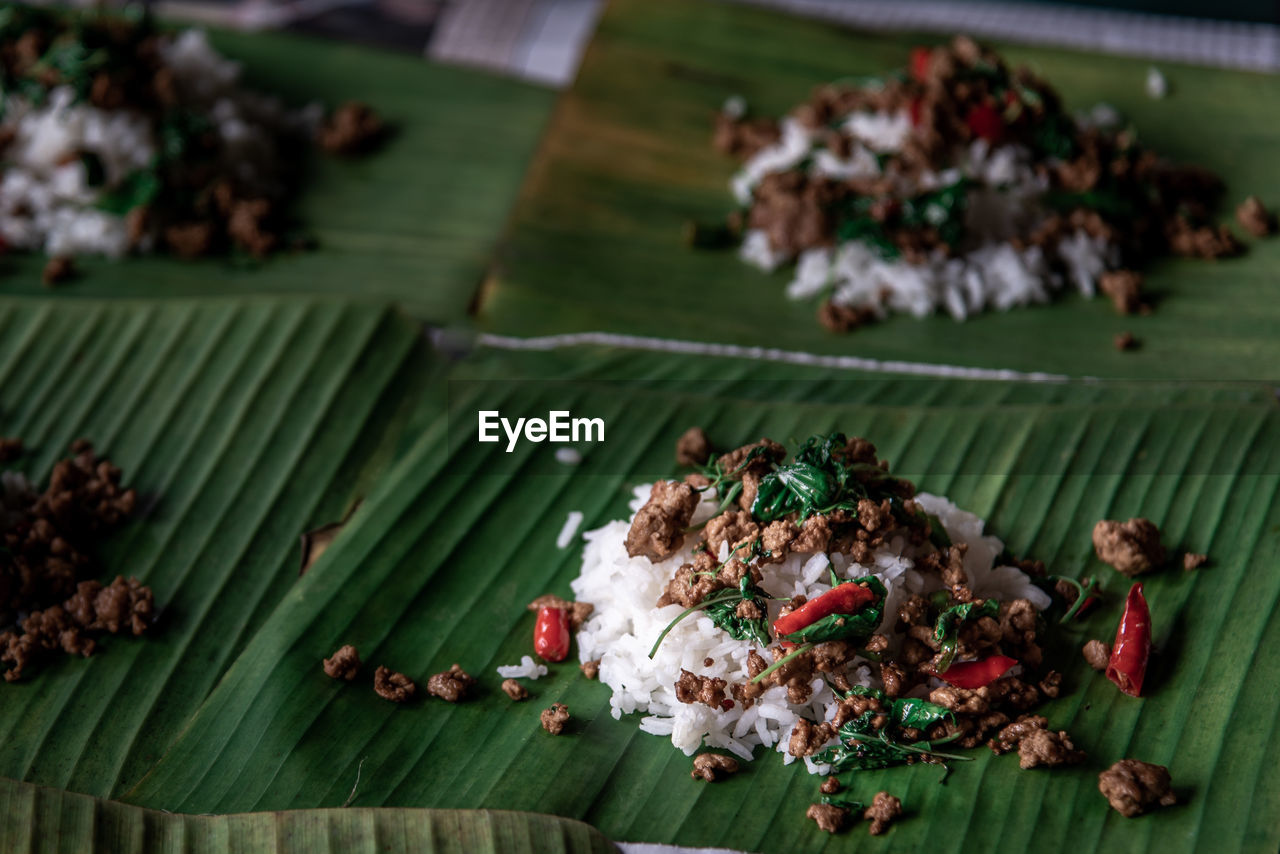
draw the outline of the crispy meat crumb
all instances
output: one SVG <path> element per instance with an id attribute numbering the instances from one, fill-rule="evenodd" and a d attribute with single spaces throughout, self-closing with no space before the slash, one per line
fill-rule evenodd
<path id="1" fill-rule="evenodd" d="M 1001 755 L 1015 749 L 1026 736 L 1034 730 L 1047 728 L 1047 719 L 1042 716 L 1030 714 L 1024 714 L 1015 721 L 1004 726 L 994 738 L 986 742 L 995 755 Z"/>
<path id="2" fill-rule="evenodd" d="M 1082 649 L 1083 656 L 1090 666 L 1096 671 L 1104 671 L 1108 664 L 1111 653 L 1109 645 L 1100 640 L 1092 639 L 1085 643 Z"/>
<path id="3" fill-rule="evenodd" d="M 892 822 L 902 814 L 901 800 L 885 791 L 880 791 L 874 796 L 872 804 L 864 811 L 863 818 L 872 822 L 869 831 L 870 835 L 881 835 L 887 831 Z"/>
<path id="4" fill-rule="evenodd" d="M 462 669 L 458 664 L 454 663 L 448 671 L 435 674 L 428 679 L 427 689 L 430 694 L 454 704 L 464 699 L 474 686 L 476 680 Z"/>
<path id="5" fill-rule="evenodd" d="M 653 484 L 648 502 L 637 512 L 626 538 L 626 548 L 631 557 L 645 556 L 654 562 L 664 560 L 682 546 L 685 536 L 685 528 L 689 525 L 699 497 L 689 485 L 681 482 L 659 480 Z"/>
<path id="6" fill-rule="evenodd" d="M 383 666 L 379 666 L 375 672 L 374 683 L 374 691 L 383 698 L 396 703 L 404 703 L 411 699 L 416 694 L 416 685 L 412 679 L 401 673 L 393 671 Z"/>
<path id="7" fill-rule="evenodd" d="M 594 680 L 598 679 L 600 662 L 599 659 L 580 663 L 580 670 L 584 677 L 588 679 Z"/>
<path id="8" fill-rule="evenodd" d="M 1160 542 L 1160 533 L 1155 524 L 1144 518 L 1133 518 L 1125 522 L 1110 520 L 1099 520 L 1093 529 L 1092 538 L 1097 557 L 1130 578 L 1158 567 L 1165 562 L 1166 553 Z"/>
<path id="9" fill-rule="evenodd" d="M 1138 349 L 1141 345 L 1140 341 L 1134 337 L 1132 333 L 1128 331 L 1124 331 L 1114 336 L 1113 341 L 1114 348 L 1118 351 L 1130 351 Z"/>
<path id="10" fill-rule="evenodd" d="M 323 661 L 323 667 L 325 674 L 332 678 L 347 681 L 353 681 L 361 669 L 361 662 L 356 647 L 349 645 L 344 645 Z"/>
<path id="11" fill-rule="evenodd" d="M 842 830 L 848 820 L 849 810 L 832 804 L 819 804 L 810 805 L 806 813 L 806 817 L 813 820 L 821 830 L 834 834 Z"/>
<path id="12" fill-rule="evenodd" d="M 824 794 L 829 795 L 838 793 L 842 787 L 838 778 L 834 776 L 828 776 L 820 786 L 820 791 Z"/>
<path id="13" fill-rule="evenodd" d="M 50 287 L 73 278 L 76 273 L 74 261 L 70 256 L 56 256 L 49 259 L 42 271 L 42 284 L 46 287 Z"/>
<path id="14" fill-rule="evenodd" d="M 723 777 L 739 772 L 740 765 L 734 758 L 721 754 L 707 752 L 697 755 L 694 759 L 691 774 L 692 779 L 701 779 L 707 782 L 716 782 Z"/>
<path id="15" fill-rule="evenodd" d="M 1047 729 L 1036 728 L 1024 735 L 1019 742 L 1018 749 L 1020 760 L 1020 767 L 1025 770 L 1040 766 L 1053 766 L 1067 764 L 1077 764 L 1083 761 L 1085 754 L 1081 751 L 1076 749 L 1065 731 L 1054 732 Z"/>
<path id="16" fill-rule="evenodd" d="M 1267 210 L 1257 196 L 1249 196 L 1236 208 L 1236 218 L 1242 227 L 1255 237 L 1264 237 L 1276 231 L 1276 217 Z"/>
<path id="17" fill-rule="evenodd" d="M 689 466 L 700 466 L 707 463 L 713 451 L 711 444 L 706 434 L 701 427 L 694 426 L 685 431 L 677 440 L 676 451 L 676 459 L 679 464 Z"/>
<path id="18" fill-rule="evenodd" d="M 569 709 L 565 704 L 555 703 L 549 708 L 544 710 L 540 716 L 542 728 L 552 735 L 558 735 L 562 734 L 570 717 Z"/>
<path id="19" fill-rule="evenodd" d="M 1183 564 L 1184 570 L 1189 571 L 1200 568 L 1207 564 L 1209 559 L 1206 554 L 1188 552 L 1183 555 Z"/>
<path id="20" fill-rule="evenodd" d="M 1108 800 L 1112 807 L 1126 817 L 1135 817 L 1156 806 L 1171 806 L 1177 801 L 1171 789 L 1171 778 L 1166 767 L 1132 759 L 1123 759 L 1116 762 L 1108 769 L 1099 774 L 1099 790 Z"/>
<path id="21" fill-rule="evenodd" d="M 506 695 L 512 700 L 517 702 L 525 700 L 529 697 L 529 692 L 524 686 L 512 678 L 506 678 L 501 684 L 501 688 Z"/>
<path id="22" fill-rule="evenodd" d="M 377 144 L 385 134 L 385 125 L 375 112 L 368 105 L 358 101 L 348 101 L 337 108 L 318 131 L 317 142 L 326 152 L 342 155 L 350 155 L 366 152 Z"/>
<path id="23" fill-rule="evenodd" d="M 1102 273 L 1098 281 L 1100 288 L 1112 301 L 1118 314 L 1127 315 L 1138 312 L 1141 306 L 1141 291 L 1143 280 L 1142 274 L 1131 270 L 1116 270 Z"/>

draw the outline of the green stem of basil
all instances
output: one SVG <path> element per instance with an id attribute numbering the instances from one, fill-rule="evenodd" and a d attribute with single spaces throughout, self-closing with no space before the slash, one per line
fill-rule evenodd
<path id="1" fill-rule="evenodd" d="M 1087 599 L 1096 587 L 1096 583 L 1093 577 L 1087 578 L 1083 584 L 1076 579 L 1063 576 L 1054 576 L 1054 580 L 1065 581 L 1077 590 L 1077 596 L 1072 605 L 1059 620 L 1059 624 L 1065 624 L 1072 620 L 1080 611 Z"/>
<path id="2" fill-rule="evenodd" d="M 653 658 L 665 638 L 674 628 L 681 621 L 694 612 L 704 610 L 718 603 L 730 600 L 741 595 L 737 588 L 729 588 L 719 594 L 713 594 L 697 605 L 687 609 L 670 622 L 659 635 L 649 653 L 648 658 Z"/>
<path id="3" fill-rule="evenodd" d="M 791 660 L 807 652 L 816 645 L 812 643 L 807 643 L 801 645 L 791 652 L 779 659 L 775 661 L 762 672 L 750 680 L 752 684 L 758 683 L 769 674 L 778 669 Z"/>

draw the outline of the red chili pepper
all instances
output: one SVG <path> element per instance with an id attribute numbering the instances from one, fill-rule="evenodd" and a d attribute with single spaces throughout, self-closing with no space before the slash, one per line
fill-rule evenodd
<path id="1" fill-rule="evenodd" d="M 569 615 L 565 608 L 545 607 L 538 610 L 534 633 L 534 652 L 545 660 L 552 662 L 563 661 L 568 655 L 571 641 Z"/>
<path id="2" fill-rule="evenodd" d="M 795 610 L 778 618 L 773 625 L 775 635 L 781 637 L 798 631 L 832 614 L 853 614 L 866 604 L 875 600 L 875 594 L 868 588 L 851 582 L 839 585 L 818 597 L 807 602 Z"/>
<path id="3" fill-rule="evenodd" d="M 927 47 L 919 46 L 912 49 L 910 53 L 910 72 L 913 79 L 920 82 L 924 82 L 928 76 L 932 55 L 932 49 Z"/>
<path id="4" fill-rule="evenodd" d="M 993 143 L 997 142 L 1003 137 L 1004 125 L 1003 120 L 994 107 L 988 104 L 980 104 L 970 109 L 966 117 L 966 123 L 971 132 L 976 136 Z"/>
<path id="5" fill-rule="evenodd" d="M 986 686 L 1002 676 L 1019 662 L 1015 659 L 1001 654 L 975 661 L 953 663 L 944 673 L 936 674 L 941 679 L 954 686 L 967 689 L 976 689 Z"/>
<path id="6" fill-rule="evenodd" d="M 1132 696 L 1140 696 L 1151 646 L 1151 628 L 1149 610 L 1140 583 L 1135 583 L 1128 593 L 1125 608 L 1116 632 L 1114 647 L 1105 672 L 1106 677 L 1118 686 L 1121 691 Z"/>

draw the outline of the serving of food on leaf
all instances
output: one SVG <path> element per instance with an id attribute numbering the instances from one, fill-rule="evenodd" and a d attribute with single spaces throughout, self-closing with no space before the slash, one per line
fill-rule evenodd
<path id="1" fill-rule="evenodd" d="M 1219 177 L 1197 166 L 1170 163 L 1140 141 L 1137 130 L 1106 104 L 1072 116 L 1051 84 L 1027 68 L 1010 68 L 997 53 L 962 35 L 946 45 L 913 49 L 906 67 L 881 77 L 841 80 L 815 88 L 810 99 L 779 120 L 750 116 L 745 100 L 731 97 L 717 118 L 715 146 L 743 163 L 730 184 L 738 205 L 723 229 L 692 229 L 694 243 L 740 241 L 740 258 L 767 271 L 795 263 L 787 294 L 796 299 L 821 298 L 818 319 L 830 330 L 843 332 L 898 311 L 920 316 L 943 310 L 959 320 L 980 312 L 1046 302 L 1066 288 L 1090 297 L 1100 290 L 1122 315 L 1151 311 L 1143 290 L 1143 267 L 1163 254 L 1216 259 L 1242 253 L 1245 244 L 1216 217 L 1225 189 Z M 1273 233 L 1276 220 L 1259 199 L 1248 195 L 1236 210 L 1237 223 L 1252 238 Z"/>

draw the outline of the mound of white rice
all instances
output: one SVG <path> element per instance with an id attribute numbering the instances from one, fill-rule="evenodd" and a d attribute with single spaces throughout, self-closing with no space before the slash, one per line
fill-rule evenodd
<path id="1" fill-rule="evenodd" d="M 651 563 L 647 557 L 629 558 L 624 543 L 631 522 L 618 520 L 586 533 L 581 575 L 571 584 L 576 599 L 594 604 L 595 610 L 576 637 L 581 661 L 600 660 L 599 679 L 611 688 L 612 717 L 642 712 L 641 730 L 671 739 L 672 744 L 690 756 L 702 746 L 726 749 L 747 760 L 758 745 L 779 750 L 788 764 L 795 759 L 785 749 L 798 717 L 828 721 L 835 713 L 836 699 L 822 678 L 815 678 L 808 704 L 789 704 L 785 687 L 771 687 L 749 710 L 737 705 L 727 711 L 677 701 L 674 688 L 682 668 L 699 675 L 716 676 L 732 683 L 748 681 L 747 658 L 756 643 L 735 640 L 699 613 L 685 618 L 669 634 L 652 660 L 647 656 L 658 635 L 683 609 L 678 605 L 654 606 L 678 567 L 691 560 L 696 537 L 688 537 L 684 548 L 663 562 Z M 881 631 L 891 639 L 891 651 L 902 641 L 892 632 L 899 604 L 912 593 L 927 593 L 941 586 L 937 579 L 915 570 L 912 548 L 901 538 L 876 551 L 871 565 L 857 564 L 844 554 L 788 555 L 784 562 L 765 566 L 762 589 L 772 597 L 816 596 L 830 589 L 829 562 L 840 580 L 875 574 L 888 589 Z M 978 596 L 1003 600 L 1026 597 L 1040 610 L 1049 606 L 1050 599 L 1018 568 L 993 565 L 1004 543 L 984 533 L 984 521 L 941 497 L 920 493 L 915 500 L 926 511 L 937 516 L 953 542 L 969 545 L 964 561 L 971 589 Z M 692 522 L 696 525 L 717 514 L 718 501 L 712 489 L 704 493 Z M 879 686 L 868 665 L 855 662 L 854 680 L 865 686 Z M 649 497 L 650 485 L 637 487 L 631 507 L 633 515 Z M 826 773 L 828 769 L 805 758 L 811 773 Z M 782 603 L 772 602 L 768 611 L 774 620 Z"/>
<path id="2" fill-rule="evenodd" d="M 906 197 L 944 188 L 963 178 L 971 182 L 967 195 L 964 244 L 950 258 L 938 249 L 923 263 L 910 263 L 901 258 L 886 258 L 865 240 L 846 240 L 831 248 L 808 249 L 795 258 L 774 250 L 764 230 L 747 230 L 739 250 L 741 259 L 768 272 L 794 260 L 795 271 L 786 293 L 796 300 L 827 293 L 835 305 L 871 310 L 878 316 L 897 311 L 920 317 L 943 309 L 959 321 L 976 312 L 1047 302 L 1055 291 L 1071 286 L 1086 296 L 1093 296 L 1099 275 L 1121 263 L 1118 248 L 1081 230 L 1074 231 L 1050 250 L 1051 258 L 1035 245 L 1016 249 L 1008 239 L 1028 230 L 1050 213 L 1041 203 L 1049 182 L 1032 168 L 1031 151 L 1020 145 L 991 146 L 982 139 L 975 140 L 953 168 L 940 172 L 925 172 L 913 179 L 900 176 L 897 192 Z M 911 130 L 908 114 L 858 112 L 844 120 L 843 129 L 852 140 L 852 154 L 843 160 L 821 145 L 821 135 L 792 118 L 782 120 L 780 140 L 754 154 L 731 179 L 731 190 L 740 205 L 750 206 L 755 186 L 769 173 L 789 171 L 807 160 L 808 174 L 842 179 L 879 177 L 882 171 L 876 153 L 900 151 Z M 1092 115 L 1082 118 L 1082 123 L 1098 123 Z"/>

